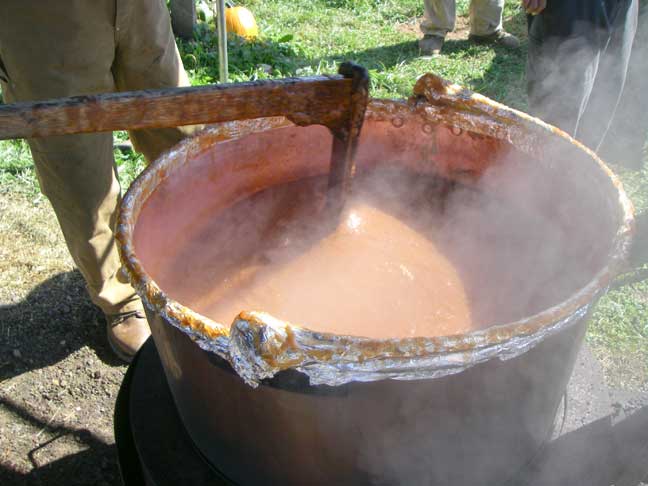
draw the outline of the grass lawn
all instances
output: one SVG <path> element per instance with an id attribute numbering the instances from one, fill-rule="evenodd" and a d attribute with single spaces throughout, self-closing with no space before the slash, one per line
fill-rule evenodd
<path id="1" fill-rule="evenodd" d="M 260 27 L 261 38 L 252 44 L 233 37 L 229 40 L 230 79 L 234 81 L 335 72 L 339 61 L 354 60 L 371 70 L 371 96 L 402 98 L 408 96 L 417 77 L 424 72 L 433 72 L 518 109 L 525 110 L 526 23 L 518 0 L 506 0 L 505 28 L 523 39 L 522 47 L 516 52 L 473 45 L 467 42 L 467 0 L 458 0 L 458 30 L 449 36 L 442 56 L 434 59 L 419 59 L 416 41 L 419 36 L 417 21 L 423 14 L 422 0 L 239 0 L 239 4 L 253 11 Z M 648 280 L 620 287 L 602 299 L 595 313 L 587 338 L 604 363 L 609 375 L 615 384 L 634 383 L 648 387 Z M 40 198 L 27 145 L 20 141 L 0 142 L 0 193 L 24 193 L 37 202 Z M 201 23 L 192 42 L 178 41 L 182 57 L 193 84 L 215 83 L 218 79 L 218 49 L 213 24 Z M 648 169 L 642 171 L 618 170 L 639 213 L 648 209 Z M 144 165 L 140 156 L 115 152 L 122 185 L 126 188 Z M 125 133 L 117 133 L 117 139 L 125 139 Z"/>

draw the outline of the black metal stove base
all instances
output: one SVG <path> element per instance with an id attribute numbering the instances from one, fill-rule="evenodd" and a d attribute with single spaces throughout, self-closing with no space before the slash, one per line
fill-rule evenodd
<path id="1" fill-rule="evenodd" d="M 559 416 L 556 438 L 548 444 L 541 456 L 506 486 L 634 486 L 642 484 L 642 478 L 648 479 L 648 395 L 614 395 L 605 385 L 597 362 L 585 348 L 581 353 L 567 391 L 567 403 L 564 416 Z M 118 395 L 115 411 L 115 436 L 124 486 L 163 486 L 172 485 L 201 486 L 205 485 L 224 486 L 235 485 L 203 458 L 186 432 L 176 409 L 153 341 L 149 339 L 129 368 Z M 257 485 L 266 484 L 260 477 Z"/>
<path id="2" fill-rule="evenodd" d="M 125 486 L 175 486 L 179 485 L 194 486 L 229 486 L 234 484 L 210 465 L 195 447 L 184 427 L 175 407 L 153 340 L 149 338 L 129 367 L 118 395 L 115 410 L 115 436 L 122 479 Z"/>

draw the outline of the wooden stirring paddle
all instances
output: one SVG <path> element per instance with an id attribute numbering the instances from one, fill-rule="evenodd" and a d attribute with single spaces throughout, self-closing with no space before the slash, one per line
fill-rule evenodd
<path id="1" fill-rule="evenodd" d="M 327 206 L 341 211 L 355 170 L 353 161 L 368 99 L 368 74 L 365 68 L 352 63 L 342 63 L 337 75 L 282 79 L 195 87 L 149 90 L 80 96 L 51 100 L 0 105 L 0 139 L 30 138 L 81 133 L 158 128 L 211 123 L 276 116 L 284 116 L 297 125 L 304 126 L 315 124 L 323 125 L 330 129 L 334 137 L 331 160 Z"/>

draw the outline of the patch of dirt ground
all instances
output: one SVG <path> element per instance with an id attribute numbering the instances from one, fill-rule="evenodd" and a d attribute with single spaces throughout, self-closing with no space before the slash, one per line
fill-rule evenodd
<path id="1" fill-rule="evenodd" d="M 83 484 L 120 485 L 113 434 L 113 411 L 116 396 L 126 368 L 113 357 L 106 343 L 103 316 L 87 298 L 83 280 L 73 266 L 49 203 L 41 197 L 12 193 L 0 193 L 0 349 L 0 485 L 70 485 Z"/>
<path id="2" fill-rule="evenodd" d="M 447 34 L 446 39 L 453 40 L 467 40 L 469 35 L 470 28 L 468 16 L 457 16 L 456 18 L 455 29 Z M 413 19 L 409 21 L 401 23 L 395 28 L 402 33 L 414 34 L 422 38 L 422 34 L 420 29 L 420 25 L 422 18 L 417 19 Z"/>

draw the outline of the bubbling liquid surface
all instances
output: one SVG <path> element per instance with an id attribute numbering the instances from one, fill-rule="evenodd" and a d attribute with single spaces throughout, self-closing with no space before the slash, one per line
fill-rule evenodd
<path id="1" fill-rule="evenodd" d="M 471 190 L 447 192 L 447 185 L 429 176 L 379 173 L 356 178 L 353 192 L 340 219 L 331 219 L 325 209 L 327 177 L 316 177 L 269 188 L 239 201 L 215 215 L 211 214 L 196 222 L 195 231 L 178 246 L 178 252 L 150 265 L 155 271 L 152 276 L 174 300 L 228 327 L 241 311 L 263 311 L 292 324 L 322 332 L 378 338 L 452 335 L 519 319 L 541 309 L 565 291 L 558 286 L 544 286 L 564 270 L 554 249 L 560 248 L 565 236 L 540 215 L 518 210 L 518 205 L 498 205 Z"/>
<path id="2" fill-rule="evenodd" d="M 338 224 L 327 234 L 295 254 L 292 243 L 301 227 L 308 227 L 313 221 L 296 218 L 279 238 L 279 244 L 259 256 L 267 263 L 241 268 L 226 277 L 227 292 L 205 306 L 205 314 L 221 322 L 230 322 L 243 309 L 262 310 L 287 321 L 319 331 L 379 338 L 461 333 L 471 329 L 470 307 L 458 271 L 435 244 L 397 218 L 366 203 L 351 201 Z"/>

